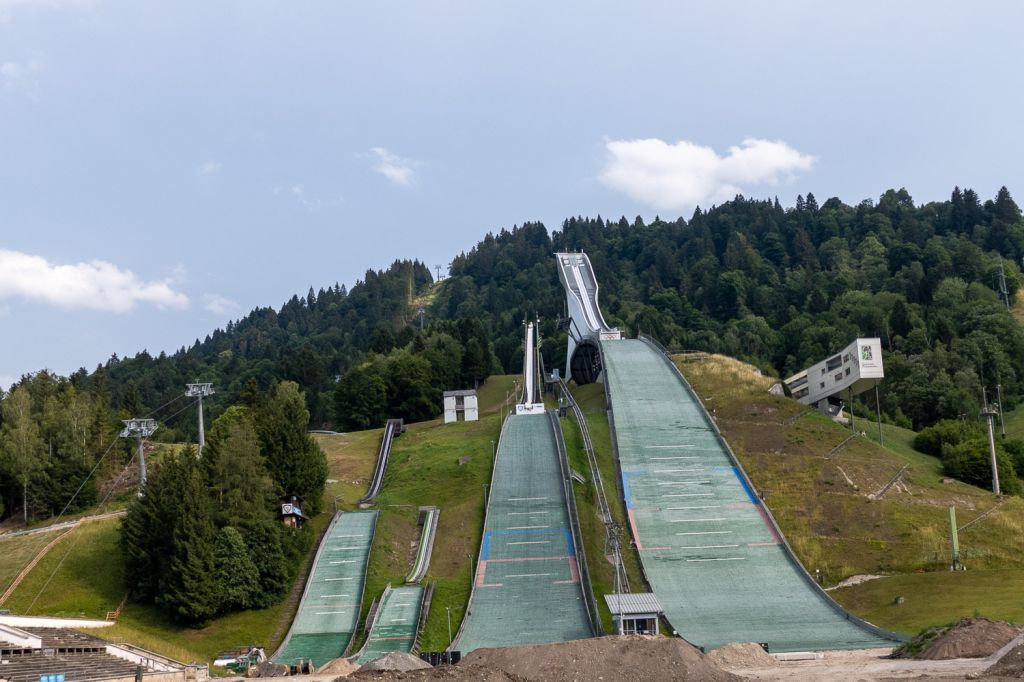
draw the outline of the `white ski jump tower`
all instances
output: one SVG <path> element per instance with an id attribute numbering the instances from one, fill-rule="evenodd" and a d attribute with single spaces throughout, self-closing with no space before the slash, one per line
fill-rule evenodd
<path id="1" fill-rule="evenodd" d="M 600 342 L 622 339 L 621 331 L 608 325 L 601 314 L 598 304 L 598 286 L 588 255 L 581 253 L 555 253 L 559 266 L 559 276 L 567 295 L 568 321 L 568 342 L 566 368 L 566 378 L 571 377 L 579 386 L 600 380 L 602 369 L 600 350 Z"/>
<path id="2" fill-rule="evenodd" d="M 877 386 L 884 377 L 880 338 L 858 338 L 840 352 L 788 378 L 785 382 L 793 398 L 806 405 L 813 406 L 837 420 L 842 416 L 841 399 L 845 395 L 850 398 Z"/>
<path id="3" fill-rule="evenodd" d="M 524 414 L 543 413 L 545 409 L 541 394 L 540 365 L 538 359 L 539 347 L 537 330 L 533 322 L 525 323 L 523 379 L 523 391 L 520 402 L 516 406 L 516 414 Z"/>

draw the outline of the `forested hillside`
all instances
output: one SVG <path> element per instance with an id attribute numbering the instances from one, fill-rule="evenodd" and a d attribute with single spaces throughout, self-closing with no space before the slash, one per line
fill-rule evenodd
<path id="1" fill-rule="evenodd" d="M 601 286 L 600 300 L 607 319 L 633 333 L 641 330 L 676 348 L 709 350 L 745 359 L 782 376 L 820 360 L 858 336 L 880 336 L 887 351 L 882 410 L 895 422 L 919 427 L 964 414 L 977 414 L 983 385 L 992 390 L 1000 383 L 1007 408 L 1017 405 L 1024 393 L 1024 334 L 997 293 L 999 265 L 1003 264 L 1010 301 L 1021 284 L 1018 263 L 1024 251 L 1022 213 L 1004 187 L 993 200 L 982 203 L 974 191 L 955 189 L 949 201 L 916 206 L 906 190 L 888 191 L 878 201 L 849 206 L 834 198 L 819 206 L 812 194 L 787 210 L 777 202 L 738 198 L 706 212 L 697 209 L 691 219 L 653 222 L 572 218 L 550 236 L 541 224 L 529 224 L 485 238 L 477 247 L 453 260 L 451 276 L 435 299 L 433 313 L 442 316 L 466 316 L 484 320 L 490 326 L 496 357 L 508 371 L 520 366 L 519 323 L 524 310 L 541 315 L 547 364 L 564 366 L 565 333 L 555 327 L 565 305 L 551 252 L 581 250 L 589 254 Z"/>
<path id="2" fill-rule="evenodd" d="M 1024 333 L 1008 310 L 1021 284 L 1019 262 L 1024 253 L 1024 219 L 1006 187 L 985 202 L 973 191 L 955 189 L 948 201 L 916 205 L 906 190 L 889 190 L 878 199 L 851 206 L 834 197 L 820 205 L 811 193 L 791 207 L 743 197 L 675 221 L 571 218 L 553 233 L 537 222 L 487 235 L 474 249 L 453 259 L 448 279 L 438 284 L 419 261 L 398 261 L 385 271 L 370 271 L 349 290 L 339 284 L 293 297 L 278 310 L 262 307 L 189 347 L 155 357 L 144 351 L 131 358 L 112 357 L 91 372 L 83 369 L 64 380 L 44 372 L 22 380 L 0 410 L 0 489 L 8 516 L 21 507 L 26 491 L 39 490 L 33 513 L 51 514 L 68 495 L 44 482 L 81 480 L 124 416 L 143 416 L 166 405 L 157 437 L 167 440 L 195 439 L 194 419 L 164 417 L 180 409 L 185 382 L 212 381 L 218 392 L 207 404 L 211 419 L 255 391 L 269 391 L 278 381 L 295 381 L 304 395 L 311 425 L 356 429 L 379 424 L 392 415 L 418 421 L 439 414 L 441 390 L 471 386 L 495 371 L 519 372 L 523 316 L 540 316 L 546 366 L 563 367 L 566 333 L 559 325 L 565 305 L 552 254 L 556 251 L 586 250 L 596 270 L 605 318 L 632 333 L 643 330 L 673 348 L 707 350 L 739 357 L 781 377 L 819 360 L 859 336 L 880 336 L 887 354 L 881 406 L 887 420 L 916 428 L 977 413 L 984 388 L 1000 385 L 1005 408 L 1013 408 L 1024 396 Z M 999 298 L 1000 265 L 1005 273 L 1006 301 Z M 26 448 L 48 456 L 25 457 Z M 424 328 L 417 312 L 426 307 Z"/>

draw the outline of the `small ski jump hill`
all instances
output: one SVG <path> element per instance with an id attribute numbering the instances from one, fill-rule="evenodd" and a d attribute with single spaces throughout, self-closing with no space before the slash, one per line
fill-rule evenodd
<path id="1" fill-rule="evenodd" d="M 614 339 L 603 319 L 586 311 L 598 311 L 596 282 L 585 254 L 557 254 L 561 279 L 566 285 L 569 308 L 583 309 L 585 318 L 575 323 L 581 338 L 570 345 L 570 355 L 585 344 L 598 345 L 600 358 L 586 366 L 599 372 L 592 379 L 604 381 L 611 405 L 613 434 L 618 451 L 621 481 L 632 535 L 646 577 L 673 628 L 690 642 L 710 649 L 731 642 L 765 642 L 774 652 L 865 648 L 895 646 L 896 636 L 858 619 L 831 600 L 800 565 L 742 469 L 699 400 L 668 357 L 649 340 Z M 573 377 L 580 383 L 587 378 L 570 356 Z"/>
<path id="2" fill-rule="evenodd" d="M 276 664 L 293 665 L 300 661 L 312 660 L 317 667 L 347 653 L 359 619 L 367 566 L 377 518 L 377 511 L 336 513 L 322 539 L 302 599 L 288 635 L 272 659 Z"/>

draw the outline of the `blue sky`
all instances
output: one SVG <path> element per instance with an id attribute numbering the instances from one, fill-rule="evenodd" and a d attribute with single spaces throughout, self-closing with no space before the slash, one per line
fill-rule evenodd
<path id="1" fill-rule="evenodd" d="M 1005 183 L 1020 201 L 1024 139 L 1020 3 L 604 2 L 151 2 L 140 0 L 0 0 L 0 385 L 44 366 L 62 373 L 142 350 L 171 352 L 258 305 L 279 305 L 294 293 L 355 279 L 400 257 L 444 264 L 488 231 L 534 219 L 555 227 L 568 215 L 676 217 L 740 192 L 792 204 L 798 192 L 856 202 L 902 185 L 920 202 L 947 198 L 955 183 L 990 197 Z"/>

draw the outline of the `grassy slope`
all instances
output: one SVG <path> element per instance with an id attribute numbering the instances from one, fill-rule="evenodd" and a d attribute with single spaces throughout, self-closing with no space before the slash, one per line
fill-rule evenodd
<path id="1" fill-rule="evenodd" d="M 111 561 L 110 556 L 118 556 L 118 520 L 85 524 L 77 528 L 50 552 L 28 576 L 5 606 L 20 614 L 96 618 L 102 619 L 107 611 L 115 609 L 124 595 L 125 587 L 120 561 Z M 262 643 L 267 641 L 276 623 L 281 606 L 263 611 L 250 611 L 215 620 L 203 629 L 183 628 L 169 621 L 153 607 L 129 604 L 123 612 L 117 625 L 103 630 L 100 636 L 115 641 L 126 641 L 186 661 L 207 661 L 221 649 L 244 643 Z"/>
<path id="2" fill-rule="evenodd" d="M 948 506 L 956 506 L 959 526 L 993 507 L 995 500 L 989 492 L 957 482 L 944 483 L 938 460 L 911 449 L 912 432 L 887 426 L 883 430 L 886 448 L 877 447 L 877 425 L 857 422 L 869 437 L 855 439 L 828 461 L 823 457 L 851 433 L 817 413 L 803 414 L 807 409 L 791 400 L 766 394 L 772 380 L 759 376 L 753 368 L 730 359 L 715 357 L 705 362 L 678 363 L 708 407 L 715 409 L 719 425 L 807 569 L 820 569 L 827 584 L 855 574 L 888 573 L 906 574 L 834 592 L 836 599 L 879 624 L 906 630 L 917 630 L 919 624 L 945 623 L 957 615 L 1005 613 L 1000 594 L 971 591 L 970 585 L 985 583 L 984 571 L 997 571 L 1002 580 L 1024 572 L 1024 500 L 1012 498 L 985 520 L 960 535 L 962 558 L 973 571 L 944 576 L 953 585 L 962 585 L 965 592 L 934 590 L 939 581 L 931 571 L 944 570 L 949 562 Z M 884 606 L 895 597 L 890 586 L 899 584 L 906 601 L 917 603 L 918 615 L 912 620 Z M 881 501 L 868 499 L 907 464 L 906 489 L 892 488 Z M 970 608 L 961 603 L 968 593 Z"/>
<path id="3" fill-rule="evenodd" d="M 109 557 L 119 557 L 118 532 L 120 519 L 84 524 L 62 541 L 37 565 L 4 606 L 19 614 L 99 618 L 117 607 L 126 590 L 120 561 L 111 561 Z M 261 644 L 273 649 L 279 642 L 271 641 L 280 624 L 290 618 L 283 601 L 269 609 L 236 613 L 212 620 L 203 628 L 184 628 L 163 616 L 160 611 L 150 606 L 128 603 L 116 625 L 101 632 L 105 639 L 128 642 L 185 661 L 209 661 L 221 650 L 245 644 Z M 357 499 L 365 489 L 365 479 L 371 474 L 361 472 L 357 464 L 366 461 L 371 472 L 380 435 L 378 431 L 341 436 L 317 436 L 328 457 L 332 474 L 344 474 L 337 483 L 327 484 L 325 508 L 338 493 L 346 499 Z M 5 556 L 26 557 L 24 561 L 3 562 L 0 579 L 8 583 L 16 571 L 26 564 L 30 553 L 54 536 L 48 533 L 0 540 L 0 549 Z M 328 522 L 329 514 L 324 512 L 311 521 L 315 534 Z"/>
<path id="4" fill-rule="evenodd" d="M 0 565 L 0 594 L 7 590 L 10 585 L 17 576 L 31 561 L 39 551 L 55 538 L 64 531 L 52 531 L 8 538 L 0 538 L 0 556 L 4 557 Z M 65 538 L 59 542 L 64 542 L 71 538 Z"/>
<path id="5" fill-rule="evenodd" d="M 436 586 L 430 614 L 422 639 L 422 649 L 439 650 L 448 646 L 447 606 L 451 608 L 451 623 L 453 635 L 461 624 L 471 589 L 471 583 L 483 527 L 484 485 L 490 482 L 492 463 L 492 441 L 496 444 L 500 433 L 500 418 L 507 391 L 512 385 L 512 376 L 497 376 L 490 379 L 478 390 L 481 421 L 445 425 L 441 420 L 409 425 L 407 432 L 396 439 L 382 490 L 374 505 L 381 511 L 370 559 L 363 608 L 364 617 L 372 599 L 378 598 L 387 584 L 401 585 L 414 559 L 413 544 L 419 536 L 418 506 L 436 505 L 441 511 L 430 568 L 425 582 L 434 581 Z M 366 634 L 361 632 L 359 645 Z"/>
<path id="6" fill-rule="evenodd" d="M 575 420 L 570 417 L 561 421 L 571 466 L 587 478 L 587 484 L 574 483 L 579 519 L 593 590 L 605 631 L 613 632 L 612 617 L 604 602 L 603 595 L 613 592 L 614 580 L 614 566 L 604 554 L 605 542 L 605 528 L 598 515 L 595 486 L 591 479 L 589 465 Z M 613 455 L 603 389 L 601 383 L 574 388 L 573 393 L 586 418 L 599 468 L 604 482 L 605 493 L 614 518 L 623 528 L 620 535 L 621 549 L 629 582 L 633 591 L 645 590 L 636 554 L 629 547 L 629 534 L 623 499 L 618 487 L 619 476 Z"/>

